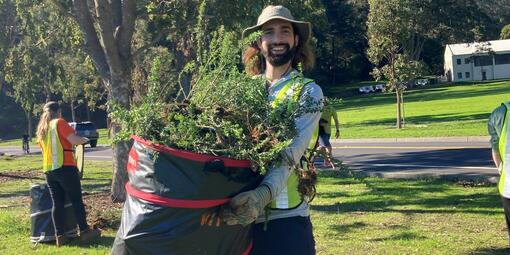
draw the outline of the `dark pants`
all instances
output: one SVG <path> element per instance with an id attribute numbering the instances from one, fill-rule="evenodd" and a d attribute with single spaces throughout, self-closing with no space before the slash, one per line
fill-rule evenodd
<path id="1" fill-rule="evenodd" d="M 264 223 L 255 224 L 254 229 L 254 233 L 253 248 L 250 255 L 311 255 L 315 254 L 315 243 L 312 230 L 312 225 L 309 217 L 301 217 L 294 217 L 271 220 L 268 223 L 266 232 L 264 229 Z"/>
<path id="2" fill-rule="evenodd" d="M 507 227 L 507 229 L 509 236 L 509 242 L 510 240 L 510 199 L 504 197 L 500 197 L 502 198 L 502 202 L 505 214 L 505 218 Z"/>
<path id="3" fill-rule="evenodd" d="M 74 166 L 63 166 L 63 167 L 46 173 L 46 179 L 49 189 L 53 204 L 52 213 L 52 217 L 54 224 L 56 235 L 63 235 L 65 232 L 65 227 L 64 220 L 65 214 L 64 207 L 66 194 L 68 196 L 74 210 L 75 216 L 81 231 L 87 230 L 89 227 L 86 221 L 86 215 L 82 195 L 80 179 L 78 173 L 78 169 Z"/>
<path id="4" fill-rule="evenodd" d="M 323 133 L 325 134 L 320 134 L 319 137 L 319 145 L 323 147 L 329 147 L 331 146 L 330 139 L 331 135 L 329 134 Z"/>

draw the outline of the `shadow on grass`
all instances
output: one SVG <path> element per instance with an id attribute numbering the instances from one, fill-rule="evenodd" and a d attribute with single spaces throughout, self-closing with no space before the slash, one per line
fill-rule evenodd
<path id="1" fill-rule="evenodd" d="M 432 115 L 410 116 L 406 116 L 406 125 L 416 125 L 418 124 L 423 125 L 440 122 L 464 121 L 475 120 L 485 121 L 490 117 L 490 112 L 485 113 L 473 114 L 466 115 L 454 114 L 436 114 Z M 395 118 L 393 117 L 387 118 L 375 120 L 371 120 L 360 122 L 342 124 L 346 128 L 353 128 L 361 126 L 362 127 L 370 126 L 385 125 L 394 130 Z"/>
<path id="2" fill-rule="evenodd" d="M 343 192 L 327 192 L 329 193 L 322 194 L 321 197 L 324 198 L 329 198 L 342 197 L 346 197 L 351 196 L 347 193 Z"/>
<path id="3" fill-rule="evenodd" d="M 99 190 L 103 191 L 109 191 L 111 186 L 110 187 L 110 183 L 102 183 L 90 184 L 86 184 L 82 183 L 82 190 L 87 191 L 95 191 Z"/>
<path id="4" fill-rule="evenodd" d="M 101 236 L 100 238 L 90 243 L 86 244 L 84 244 L 80 242 L 79 238 L 75 238 L 73 239 L 67 244 L 64 246 L 74 247 L 89 248 L 93 248 L 100 245 L 101 246 L 111 247 L 113 244 L 115 237 L 105 236 Z M 51 246 L 55 246 L 55 242 L 44 242 L 46 243 L 41 243 L 37 245 Z"/>
<path id="5" fill-rule="evenodd" d="M 406 232 L 408 233 L 402 233 L 394 235 L 387 237 L 380 238 L 370 239 L 370 241 L 377 242 L 383 241 L 400 240 L 404 240 L 408 241 L 411 240 L 426 239 L 426 237 L 424 236 L 413 233 L 412 233 Z"/>
<path id="6" fill-rule="evenodd" d="M 115 237 L 106 236 L 102 236 L 97 240 L 89 244 L 83 244 L 78 241 L 80 240 L 75 240 L 72 242 L 74 245 L 75 246 L 88 248 L 89 247 L 93 247 L 99 245 L 110 247 L 112 246 L 114 241 Z"/>
<path id="7" fill-rule="evenodd" d="M 416 180 L 410 181 L 390 179 L 384 179 L 372 178 L 368 180 L 361 178 L 357 183 L 369 189 L 362 194 L 358 194 L 358 199 L 339 203 L 338 200 L 325 205 L 311 205 L 312 210 L 330 213 L 371 212 L 397 212 L 405 214 L 440 213 L 467 213 L 496 215 L 502 212 L 500 197 L 495 189 L 493 193 L 489 192 L 471 192 L 468 194 L 460 194 L 458 189 L 463 187 L 457 186 L 453 183 L 439 180 Z M 351 184 L 345 184 L 342 182 L 343 178 L 352 179 L 341 173 L 321 173 L 321 177 L 337 177 L 342 179 L 333 182 L 338 186 L 335 190 L 342 190 L 344 185 L 348 189 L 352 189 Z M 335 198 L 336 191 L 332 192 L 319 192 L 316 198 L 330 200 Z M 456 192 L 451 190 L 456 188 Z M 456 194 L 448 194 L 454 192 Z"/>
<path id="8" fill-rule="evenodd" d="M 352 230 L 358 230 L 367 226 L 369 226 L 368 225 L 362 222 L 357 222 L 350 224 L 346 224 L 334 226 L 330 226 L 329 228 L 334 230 L 340 233 L 344 234 L 351 231 Z"/>
<path id="9" fill-rule="evenodd" d="M 471 255 L 506 255 L 510 254 L 510 248 L 483 248 L 467 254 Z"/>
<path id="10" fill-rule="evenodd" d="M 17 191 L 4 193 L 5 192 L 0 193 L 0 198 L 11 198 L 20 197 L 29 196 L 30 194 L 30 192 L 28 190 L 29 189 L 27 186 L 27 190 L 25 190 L 21 191 Z"/>

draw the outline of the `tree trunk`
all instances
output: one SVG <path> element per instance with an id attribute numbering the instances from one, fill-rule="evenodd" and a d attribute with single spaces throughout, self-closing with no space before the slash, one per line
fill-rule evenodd
<path id="1" fill-rule="evenodd" d="M 112 147 L 113 151 L 113 174 L 111 190 L 111 197 L 113 202 L 124 202 L 126 198 L 126 194 L 125 185 L 128 180 L 128 177 L 126 169 L 129 151 L 132 143 L 123 141 L 115 143 Z M 129 72 L 125 72 L 124 74 L 117 76 L 112 75 L 112 79 L 110 88 L 112 88 L 109 102 L 115 102 L 128 110 L 130 104 L 129 97 L 130 99 Z M 111 136 L 114 138 L 121 129 L 120 125 L 116 123 L 111 123 Z"/>
<path id="2" fill-rule="evenodd" d="M 402 117 L 401 110 L 401 94 L 399 89 L 396 89 L 396 93 L 397 103 L 397 118 L 396 127 L 397 129 L 401 129 L 402 128 L 402 124 L 401 117 Z"/>
<path id="3" fill-rule="evenodd" d="M 134 32 L 136 16 L 136 2 L 133 0 L 124 0 L 119 5 L 120 1 L 113 1 L 96 0 L 92 1 L 84 0 L 73 0 L 74 11 L 74 15 L 84 36 L 84 49 L 89 55 L 96 68 L 103 80 L 108 92 L 108 102 L 118 104 L 122 107 L 129 109 L 131 92 L 130 87 L 131 65 L 130 61 L 131 57 L 132 37 Z M 113 202 L 123 202 L 126 197 L 126 191 L 124 186 L 128 179 L 126 169 L 128 154 L 130 146 L 128 142 L 120 142 L 113 145 L 113 173 L 111 192 L 111 197 Z M 114 136 L 119 132 L 120 126 L 113 123 L 111 130 L 111 135 Z M 63 6 L 56 0 L 52 0 L 58 6 Z M 91 12 L 93 8 L 95 12 L 93 16 Z"/>
<path id="4" fill-rule="evenodd" d="M 70 105 L 72 118 L 72 122 L 76 122 L 75 110 L 74 101 L 75 100 L 70 100 Z"/>

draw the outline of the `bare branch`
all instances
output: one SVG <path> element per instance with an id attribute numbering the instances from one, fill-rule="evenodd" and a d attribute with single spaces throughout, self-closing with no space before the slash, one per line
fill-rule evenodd
<path id="1" fill-rule="evenodd" d="M 124 69 L 122 64 L 117 46 L 115 42 L 113 25 L 110 6 L 108 2 L 103 0 L 95 0 L 96 14 L 98 19 L 99 27 L 99 32 L 101 37 L 101 41 L 103 46 L 110 69 L 110 71 L 116 75 L 120 75 Z"/>
<path id="2" fill-rule="evenodd" d="M 110 0 L 111 2 L 111 6 L 113 22 L 113 27 L 116 28 L 122 25 L 122 1 L 120 0 Z"/>
<path id="3" fill-rule="evenodd" d="M 123 59 L 127 61 L 130 60 L 131 52 L 132 39 L 134 31 L 135 26 L 136 14 L 136 4 L 134 0 L 124 0 L 122 7 L 122 24 L 120 28 L 119 34 L 117 38 L 117 44 L 121 55 L 122 55 Z"/>
<path id="4" fill-rule="evenodd" d="M 99 73 L 104 80 L 109 80 L 110 74 L 109 67 L 104 53 L 99 40 L 97 34 L 89 8 L 86 0 L 74 0 L 75 15 L 74 15 L 84 36 L 84 47 L 87 52 L 90 56 Z"/>

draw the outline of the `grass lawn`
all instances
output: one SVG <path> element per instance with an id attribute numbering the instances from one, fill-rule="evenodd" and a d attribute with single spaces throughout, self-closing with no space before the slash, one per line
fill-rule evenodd
<path id="1" fill-rule="evenodd" d="M 318 195 L 312 206 L 312 218 L 318 254 L 509 254 L 508 239 L 503 211 L 496 187 L 491 185 L 462 185 L 450 182 L 435 180 L 395 180 L 375 178 L 367 178 L 361 181 L 335 173 L 322 173 L 318 189 Z"/>
<path id="2" fill-rule="evenodd" d="M 318 187 L 318 194 L 312 204 L 312 218 L 316 243 L 317 254 L 509 254 L 508 241 L 503 212 L 495 185 L 463 184 L 434 180 L 392 180 L 376 178 L 356 179 L 338 172 L 321 172 Z M 49 244 L 41 244 L 35 247 L 29 241 L 30 229 L 28 187 L 31 182 L 29 179 L 3 179 L 5 175 L 20 172 L 31 172 L 38 167 L 39 159 L 36 155 L 12 158 L 0 158 L 0 254 L 108 254 L 114 239 L 116 228 L 107 228 L 99 243 L 89 246 L 81 246 L 77 243 L 58 249 Z M 92 193 L 108 190 L 111 173 L 110 162 L 88 161 L 86 165 L 85 177 L 82 183 L 84 191 Z M 40 175 L 33 173 L 32 181 L 43 182 Z M 120 210 L 108 212 L 120 215 Z"/>
<path id="3" fill-rule="evenodd" d="M 32 156 L 12 157 L 0 156 L 0 254 L 108 254 L 116 234 L 116 229 L 106 228 L 99 242 L 92 245 L 81 245 L 76 241 L 65 247 L 58 249 L 52 244 L 39 244 L 35 247 L 30 241 L 30 209 L 29 188 L 31 184 L 38 183 L 46 183 L 40 170 L 41 160 L 41 155 L 30 155 Z M 93 161 L 86 161 L 84 177 L 82 180 L 82 187 L 84 191 L 90 194 L 98 194 L 109 190 L 111 179 L 111 162 Z M 90 223 L 92 217 L 98 218 L 100 216 L 103 218 L 113 213 L 119 218 L 121 211 L 117 208 L 109 208 L 99 211 L 87 208 Z M 87 196 L 85 196 L 85 201 L 87 201 Z"/>
<path id="4" fill-rule="evenodd" d="M 492 110 L 503 102 L 510 99 L 510 80 L 475 84 L 437 85 L 406 91 L 404 95 L 405 128 L 400 130 L 395 129 L 396 115 L 395 97 L 393 93 L 383 93 L 354 96 L 343 99 L 343 104 L 337 107 L 342 129 L 341 138 L 372 138 L 417 137 L 468 136 L 487 136 L 487 120 Z"/>

